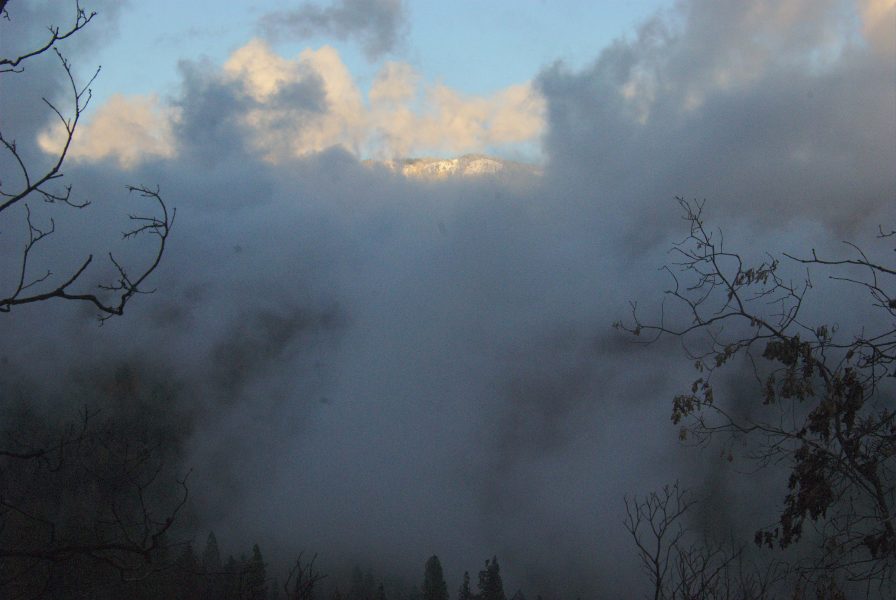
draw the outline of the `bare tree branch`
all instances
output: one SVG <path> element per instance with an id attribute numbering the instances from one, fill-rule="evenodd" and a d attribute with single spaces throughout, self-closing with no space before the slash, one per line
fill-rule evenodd
<path id="1" fill-rule="evenodd" d="M 317 558 L 317 554 L 314 555 L 308 563 L 302 563 L 303 553 L 300 553 L 296 560 L 295 564 L 291 569 L 283 586 L 284 591 L 288 600 L 313 600 L 314 596 L 314 590 L 317 583 L 327 577 L 323 574 L 316 570 L 314 564 Z"/>
<path id="2" fill-rule="evenodd" d="M 68 29 L 63 31 L 60 27 L 54 25 L 47 28 L 50 36 L 45 43 L 21 55 L 11 58 L 0 57 L 0 74 L 7 72 L 21 72 L 20 64 L 28 59 L 39 55 L 55 47 L 56 43 L 70 37 L 82 29 L 96 16 L 96 12 L 87 13 L 81 8 L 79 0 L 75 1 L 75 16 L 73 22 Z M 8 0 L 0 0 L 0 17 L 9 20 L 7 9 Z"/>
<path id="3" fill-rule="evenodd" d="M 788 547 L 809 533 L 818 543 L 821 559 L 819 572 L 840 573 L 847 581 L 889 582 L 896 573 L 896 413 L 892 384 L 896 359 L 896 332 L 893 266 L 875 262 L 856 244 L 848 244 L 856 257 L 839 260 L 820 259 L 814 250 L 808 259 L 785 255 L 793 264 L 829 270 L 828 278 L 867 291 L 874 312 L 862 329 L 848 337 L 834 325 L 806 323 L 801 316 L 813 283 L 807 270 L 804 280 L 793 282 L 782 275 L 781 263 L 771 256 L 757 266 L 747 266 L 739 253 L 728 250 L 720 233 L 709 229 L 703 220 L 703 204 L 678 199 L 689 227 L 689 235 L 673 248 L 674 263 L 664 269 L 672 279 L 657 321 L 642 321 L 633 302 L 631 321 L 616 326 L 651 342 L 666 334 L 680 338 L 699 375 L 688 391 L 673 398 L 672 422 L 682 427 L 680 437 L 704 444 L 717 437 L 727 445 L 736 440 L 751 440 L 755 450 L 748 455 L 760 465 L 786 465 L 791 474 L 778 523 L 756 533 L 757 545 Z M 755 405 L 744 411 L 716 400 L 713 374 L 737 357 L 747 360 L 757 384 Z M 865 276 L 839 275 L 836 268 L 858 268 Z M 881 227 L 877 240 L 892 239 Z M 667 316 L 687 315 L 685 322 Z"/>
<path id="4" fill-rule="evenodd" d="M 49 270 L 34 276 L 28 271 L 29 261 L 44 240 L 55 232 L 57 223 L 51 218 L 48 226 L 37 226 L 32 220 L 30 207 L 26 206 L 27 241 L 23 249 L 18 278 L 14 289 L 0 292 L 0 312 L 10 312 L 14 306 L 41 302 L 55 298 L 90 303 L 99 311 L 101 323 L 110 317 L 120 315 L 131 298 L 139 293 L 152 293 L 141 286 L 157 267 L 164 253 L 166 240 L 174 220 L 175 211 L 169 212 L 157 189 L 140 186 L 127 186 L 129 191 L 154 201 L 160 211 L 158 216 L 134 215 L 130 217 L 135 226 L 123 234 L 125 239 L 147 234 L 156 236 L 157 251 L 150 263 L 135 276 L 129 276 L 123 265 L 110 254 L 109 259 L 118 274 L 116 281 L 98 286 L 101 293 L 74 291 L 93 262 L 93 255 L 88 255 L 74 271 L 51 284 L 54 273 Z M 59 203 L 75 208 L 86 208 L 90 202 L 72 199 L 71 185 L 58 189 L 51 186 L 63 175 L 61 169 L 71 147 L 78 124 L 91 99 L 91 85 L 100 72 L 98 68 L 84 85 L 76 83 L 71 65 L 56 47 L 56 43 L 78 32 L 92 20 L 96 13 L 87 14 L 76 1 L 76 18 L 70 28 L 64 31 L 54 26 L 50 27 L 50 39 L 43 45 L 14 58 L 0 58 L 0 75 L 14 76 L 21 71 L 20 63 L 53 49 L 67 78 L 72 107 L 70 116 L 66 116 L 55 104 L 44 97 L 44 102 L 56 116 L 64 134 L 61 146 L 49 167 L 37 173 L 29 166 L 14 140 L 8 139 L 0 130 L 0 147 L 17 168 L 21 185 L 11 189 L 7 182 L 0 182 L 0 215 L 30 198 L 38 198 L 47 203 Z M 7 2 L 2 2 L 0 13 L 8 18 L 6 11 Z"/>
<path id="5" fill-rule="evenodd" d="M 660 492 L 652 492 L 642 498 L 625 498 L 626 518 L 623 524 L 635 543 L 642 566 L 651 584 L 653 600 L 720 600 L 734 598 L 757 600 L 774 598 L 777 584 L 785 578 L 787 570 L 781 562 L 773 562 L 763 567 L 745 562 L 742 548 L 730 548 L 707 539 L 696 537 L 684 524 L 685 517 L 697 504 L 696 500 L 677 484 L 664 486 Z"/>

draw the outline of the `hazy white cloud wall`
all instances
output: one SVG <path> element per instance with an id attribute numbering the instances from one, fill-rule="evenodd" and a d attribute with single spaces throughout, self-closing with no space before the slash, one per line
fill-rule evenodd
<path id="1" fill-rule="evenodd" d="M 501 558 L 506 583 L 535 593 L 624 597 L 642 580 L 621 526 L 623 493 L 647 491 L 676 477 L 715 494 L 715 521 L 743 525 L 737 504 L 741 464 L 677 446 L 668 400 L 692 376 L 676 342 L 645 350 L 610 329 L 637 297 L 647 311 L 658 305 L 669 244 L 685 234 L 673 196 L 707 198 L 707 213 L 734 249 L 842 252 L 839 240 L 870 241 L 879 226 L 896 223 L 896 135 L 892 3 L 693 1 L 650 20 L 632 37 L 618 40 L 582 71 L 551 65 L 536 78 L 534 105 L 527 91 L 469 100 L 423 84 L 408 66 L 390 62 L 370 90 L 361 93 L 333 51 L 322 47 L 290 59 L 273 55 L 263 42 L 249 42 L 222 66 L 185 61 L 182 88 L 173 102 L 143 103 L 145 112 L 170 124 L 134 136 L 154 148 L 122 169 L 119 156 L 100 152 L 102 107 L 78 143 L 94 151 L 68 168 L 76 190 L 99 203 L 67 226 L 97 245 L 116 232 L 129 207 L 120 200 L 123 183 L 158 183 L 179 216 L 155 295 L 137 299 L 128 315 L 99 329 L 72 306 L 58 304 L 4 316 L 3 354 L 47 382 L 92 361 L 132 360 L 150 365 L 183 385 L 185 402 L 201 412 L 186 464 L 194 467 L 193 495 L 209 526 L 236 546 L 262 539 L 291 553 L 304 547 L 330 556 L 351 554 L 389 569 L 409 568 L 435 551 L 442 558 L 451 586 L 493 552 Z M 359 163 L 365 147 L 424 149 L 441 130 L 447 136 L 443 151 L 543 134 L 544 177 L 510 182 L 488 179 L 414 181 Z M 855 302 L 832 285 L 810 298 L 819 315 L 848 323 Z M 769 504 L 781 498 L 776 487 L 767 494 Z"/>

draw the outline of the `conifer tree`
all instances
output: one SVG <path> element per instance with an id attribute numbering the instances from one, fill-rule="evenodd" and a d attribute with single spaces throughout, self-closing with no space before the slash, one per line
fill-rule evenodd
<path id="1" fill-rule="evenodd" d="M 236 560 L 233 555 L 230 555 L 224 567 L 223 581 L 224 595 L 227 598 L 240 598 L 243 590 L 242 579 L 242 564 Z"/>
<path id="2" fill-rule="evenodd" d="M 203 570 L 207 573 L 219 572 L 221 569 L 221 561 L 219 549 L 216 537 L 214 532 L 210 532 L 208 536 L 206 546 L 204 552 L 203 552 L 202 563 Z"/>
<path id="3" fill-rule="evenodd" d="M 222 563 L 218 543 L 214 533 L 210 532 L 208 536 L 205 548 L 203 553 L 201 566 L 203 574 L 202 594 L 201 598 L 217 599 L 224 596 L 226 575 Z"/>
<path id="4" fill-rule="evenodd" d="M 383 583 L 380 583 L 378 587 L 377 588 L 376 593 L 374 597 L 374 600 L 386 600 L 386 596 Z"/>
<path id="5" fill-rule="evenodd" d="M 500 568 L 495 555 L 490 561 L 486 560 L 484 569 L 479 574 L 479 594 L 480 600 L 506 600 L 502 580 L 500 574 Z"/>
<path id="6" fill-rule="evenodd" d="M 434 555 L 429 558 L 425 564 L 424 580 L 422 590 L 423 600 L 448 600 L 448 595 L 447 586 L 444 579 L 442 566 L 437 556 Z"/>
<path id="7" fill-rule="evenodd" d="M 246 586 L 247 598 L 250 600 L 267 600 L 266 569 L 259 547 L 256 543 L 252 550 L 252 556 L 247 563 Z"/>
<path id="8" fill-rule="evenodd" d="M 463 582 L 459 590 L 457 600 L 473 600 L 473 594 L 470 587 L 470 579 L 469 572 L 465 570 L 463 578 Z"/>

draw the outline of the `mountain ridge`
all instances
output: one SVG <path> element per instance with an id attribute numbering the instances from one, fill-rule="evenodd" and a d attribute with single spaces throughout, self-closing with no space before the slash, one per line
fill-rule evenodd
<path id="1" fill-rule="evenodd" d="M 458 177 L 467 178 L 472 177 L 505 176 L 537 176 L 542 174 L 541 168 L 534 165 L 503 159 L 482 154 L 467 154 L 454 158 L 421 157 L 417 158 L 392 159 L 381 161 L 368 160 L 364 161 L 364 165 L 382 167 L 392 172 L 401 174 L 408 178 L 425 179 L 444 179 Z"/>

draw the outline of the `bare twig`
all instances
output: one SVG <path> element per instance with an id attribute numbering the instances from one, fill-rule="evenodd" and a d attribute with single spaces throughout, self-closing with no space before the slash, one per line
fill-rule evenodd
<path id="1" fill-rule="evenodd" d="M 642 322 L 636 304 L 632 303 L 631 321 L 616 326 L 651 342 L 666 334 L 680 338 L 699 375 L 689 390 L 673 399 L 672 422 L 681 426 L 681 437 L 704 444 L 715 438 L 753 440 L 755 450 L 749 455 L 761 465 L 789 465 L 791 475 L 778 524 L 757 533 L 757 544 L 785 547 L 800 540 L 810 525 L 816 525 L 826 571 L 842 573 L 847 580 L 888 581 L 896 572 L 896 411 L 891 388 L 884 384 L 896 374 L 896 302 L 893 297 L 895 268 L 872 260 L 858 245 L 848 244 L 856 257 L 840 260 L 821 259 L 813 250 L 810 258 L 784 256 L 800 266 L 828 269 L 861 267 L 864 277 L 829 274 L 830 278 L 865 290 L 881 318 L 869 320 L 862 330 L 847 338 L 835 325 L 805 323 L 800 316 L 813 284 L 809 275 L 795 283 L 782 275 L 780 262 L 770 255 L 760 265 L 748 266 L 738 253 L 728 250 L 720 233 L 709 229 L 703 219 L 703 203 L 678 199 L 690 234 L 673 248 L 674 263 L 664 268 L 672 280 L 657 322 Z M 735 410 L 716 400 L 713 374 L 738 356 L 747 358 L 757 384 L 757 408 Z M 668 302 L 688 315 L 683 322 L 671 320 Z M 888 240 L 892 236 L 881 228 L 877 239 Z"/>
<path id="2" fill-rule="evenodd" d="M 79 0 L 75 1 L 75 15 L 73 23 L 64 31 L 58 26 L 53 25 L 47 28 L 51 35 L 44 44 L 13 58 L 0 57 L 0 74 L 7 72 L 20 72 L 22 63 L 29 59 L 44 53 L 55 46 L 58 42 L 68 38 L 82 29 L 96 16 L 96 12 L 87 13 L 81 8 Z M 0 0 L 0 17 L 9 20 L 7 9 L 8 0 Z"/>

